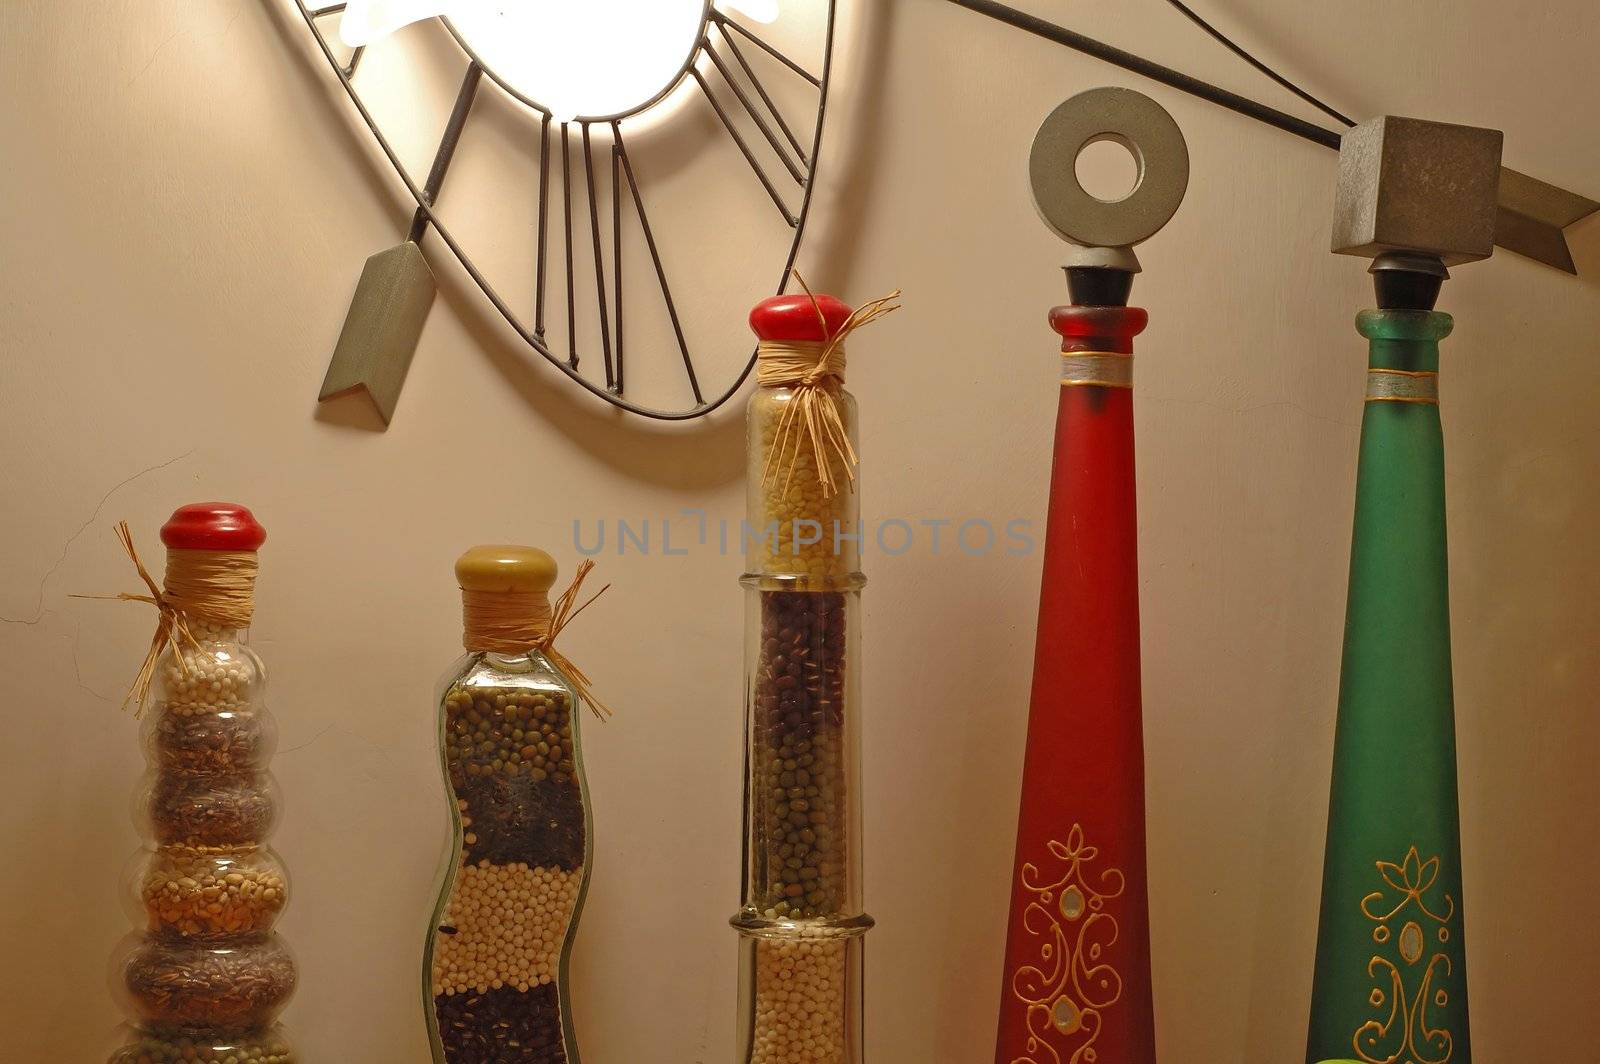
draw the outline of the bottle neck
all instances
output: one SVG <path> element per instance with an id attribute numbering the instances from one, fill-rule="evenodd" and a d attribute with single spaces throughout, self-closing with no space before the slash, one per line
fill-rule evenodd
<path id="1" fill-rule="evenodd" d="M 1438 311 L 1378 309 L 1361 311 L 1356 318 L 1356 329 L 1369 340 L 1370 365 L 1375 368 L 1437 372 L 1439 365 L 1439 341 L 1449 336 L 1453 329 L 1453 317 L 1447 313 Z"/>
<path id="2" fill-rule="evenodd" d="M 1133 338 L 1143 331 L 1149 321 L 1145 309 L 1135 307 L 1062 305 L 1052 308 L 1049 314 L 1050 325 L 1062 338 L 1061 350 L 1065 353 L 1092 351 L 1131 354 L 1133 350 Z"/>
<path id="3" fill-rule="evenodd" d="M 539 651 L 532 649 L 520 652 L 480 651 L 482 662 L 497 671 L 516 674 L 535 671 L 543 667 L 548 667 L 547 661 Z"/>
<path id="4" fill-rule="evenodd" d="M 1438 406 L 1439 341 L 1450 333 L 1454 321 L 1448 313 L 1423 310 L 1384 310 L 1362 310 L 1356 321 L 1358 331 L 1369 340 L 1369 361 L 1366 396 L 1366 403 L 1393 403 Z"/>
<path id="5" fill-rule="evenodd" d="M 463 589 L 463 644 L 467 650 L 492 652 L 509 660 L 526 657 L 533 648 L 549 639 L 553 618 L 553 609 L 546 591 L 482 591 Z"/>

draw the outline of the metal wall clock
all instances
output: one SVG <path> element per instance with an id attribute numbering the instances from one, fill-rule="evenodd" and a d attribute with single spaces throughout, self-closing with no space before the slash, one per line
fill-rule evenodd
<path id="1" fill-rule="evenodd" d="M 452 254 L 506 322 L 537 353 L 586 391 L 618 407 L 651 418 L 680 421 L 709 413 L 735 393 L 754 364 L 751 349 L 729 345 L 726 330 L 695 327 L 783 289 L 810 212 L 829 85 L 835 0 L 453 0 L 362 0 L 317 7 L 293 0 L 315 43 L 416 207 L 402 243 L 372 256 L 366 264 L 319 398 L 365 391 L 388 424 L 436 288 L 428 257 Z M 715 233 L 717 252 L 701 254 L 706 236 Z"/>

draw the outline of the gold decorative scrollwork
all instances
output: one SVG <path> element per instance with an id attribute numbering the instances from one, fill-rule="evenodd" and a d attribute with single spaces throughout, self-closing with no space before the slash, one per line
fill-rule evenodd
<path id="1" fill-rule="evenodd" d="M 1009 1064 L 1095 1064 L 1098 1054 L 1095 1047 L 1102 1025 L 1102 1012 L 1120 1001 L 1123 987 L 1121 975 L 1104 954 L 1118 941 L 1119 923 L 1106 909 L 1106 901 L 1122 896 L 1126 885 L 1123 873 L 1116 868 L 1090 869 L 1099 855 L 1098 847 L 1087 845 L 1082 827 L 1074 823 L 1064 843 L 1051 839 L 1046 846 L 1056 863 L 1052 879 L 1032 862 L 1024 863 L 1020 875 L 1021 886 L 1032 896 L 1023 914 L 1024 929 L 1038 941 L 1038 962 L 1020 966 L 1011 977 L 1011 990 L 1026 1010 L 1027 1054 L 1013 1059 Z"/>
<path id="2" fill-rule="evenodd" d="M 1440 858 L 1436 856 L 1424 862 L 1413 845 L 1401 863 L 1378 860 L 1375 866 L 1386 887 L 1366 895 L 1360 902 L 1361 913 L 1374 922 L 1373 941 L 1380 946 L 1395 943 L 1395 957 L 1376 952 L 1369 961 L 1366 972 L 1377 984 L 1369 996 L 1370 1005 L 1388 1015 L 1368 1020 L 1357 1029 L 1351 1042 L 1359 1059 L 1368 1064 L 1448 1064 L 1453 1055 L 1454 1040 L 1450 1030 L 1429 1026 L 1429 1006 L 1443 1007 L 1450 1000 L 1446 988 L 1436 985 L 1453 974 L 1455 963 L 1442 949 L 1427 957 L 1427 939 L 1422 922 L 1431 922 L 1440 945 L 1450 940 L 1447 924 L 1456 916 L 1455 900 L 1447 892 L 1434 899 L 1430 895 L 1439 877 Z M 1415 988 L 1411 990 L 1408 977 L 1415 977 Z M 1397 935 L 1394 923 L 1401 925 Z"/>

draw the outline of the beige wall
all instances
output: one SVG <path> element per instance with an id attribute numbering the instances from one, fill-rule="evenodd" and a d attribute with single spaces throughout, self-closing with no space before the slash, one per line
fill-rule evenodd
<path id="1" fill-rule="evenodd" d="M 677 429 L 614 416 L 528 356 L 448 265 L 394 428 L 380 435 L 311 403 L 363 257 L 393 241 L 404 212 L 279 0 L 8 1 L 0 10 L 0 287 L 4 338 L 0 665 L 3 676 L 0 1058 L 94 1060 L 116 1020 L 102 972 L 126 920 L 118 904 L 118 867 L 137 842 L 124 811 L 140 768 L 133 721 L 115 707 L 151 625 L 143 608 L 66 598 L 134 587 L 108 529 L 126 517 L 154 555 L 153 530 L 176 502 L 222 496 L 249 502 L 269 526 L 255 642 L 272 667 L 287 815 L 279 839 L 297 888 L 283 927 L 303 961 L 303 986 L 287 1017 L 311 1061 L 421 1062 L 426 1056 L 416 968 L 443 827 L 428 700 L 459 636 L 449 562 L 473 540 L 515 538 L 551 545 L 571 572 L 570 520 L 671 515 L 687 505 L 738 518 L 743 433 L 735 410 Z M 1371 298 L 1360 262 L 1326 254 L 1333 155 L 1187 98 L 1153 89 L 1188 134 L 1194 177 L 1183 211 L 1146 250 L 1137 295 L 1155 321 L 1140 346 L 1139 454 L 1152 899 L 1161 1050 L 1168 1061 L 1279 1064 L 1301 1052 L 1308 998 L 1363 369 L 1351 315 Z M 1600 867 L 1597 571 L 1600 221 L 1578 231 L 1579 280 L 1507 254 L 1458 270 L 1442 301 L 1459 319 L 1444 362 L 1461 779 L 1475 1041 L 1482 1061 L 1591 1060 L 1599 1041 L 1600 938 L 1590 904 Z M 857 343 L 851 384 L 863 400 L 864 504 L 872 516 L 1043 519 L 1055 386 L 1044 309 L 1061 298 L 1060 247 L 1036 221 L 1021 182 L 1026 146 L 1042 114 L 1075 89 L 1136 81 L 931 0 L 858 3 L 850 19 L 818 220 L 802 259 L 817 282 L 857 300 L 902 285 L 908 309 Z M 933 556 L 925 543 L 901 559 L 868 556 L 866 742 L 870 1054 L 879 1062 L 978 1062 L 990 1054 L 1040 558 Z M 741 607 L 737 560 L 700 551 L 684 558 L 604 557 L 611 593 L 570 632 L 567 650 L 599 679 L 619 718 L 586 732 L 601 854 L 575 964 L 585 1059 L 673 1064 L 729 1060 L 734 1002 Z M 1204 7 L 1253 46 L 1361 116 L 1381 110 L 1502 127 L 1510 166 L 1600 196 L 1595 60 L 1600 10 L 1585 1 L 1298 4 L 1224 0 Z M 1243 90 L 1273 96 L 1162 5 L 1038 3 L 1033 8 Z M 710 256 L 742 219 L 725 204 L 705 237 Z M 744 348 L 738 307 L 723 310 L 726 343 Z"/>

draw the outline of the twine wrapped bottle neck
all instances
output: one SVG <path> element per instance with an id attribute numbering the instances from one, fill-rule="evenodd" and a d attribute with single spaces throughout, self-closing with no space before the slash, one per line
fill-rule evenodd
<path id="1" fill-rule="evenodd" d="M 571 685 L 580 700 L 588 704 L 593 712 L 604 720 L 613 711 L 593 694 L 592 683 L 587 674 L 553 645 L 565 627 L 609 588 L 609 584 L 579 605 L 578 599 L 582 585 L 596 563 L 587 559 L 581 563 L 570 585 L 552 604 L 546 590 L 478 589 L 462 588 L 463 616 L 463 646 L 470 652 L 521 656 L 535 650 L 540 651 Z"/>
<path id="2" fill-rule="evenodd" d="M 138 715 L 143 713 L 162 652 L 171 651 L 183 671 L 189 668 L 183 652 L 198 650 L 200 645 L 190 626 L 190 620 L 209 623 L 225 629 L 248 628 L 253 617 L 253 595 L 257 569 L 256 551 L 224 551 L 174 548 L 169 550 L 164 586 L 158 586 L 136 551 L 128 523 L 118 522 L 115 534 L 150 594 L 122 593 L 108 596 L 84 595 L 74 596 L 146 603 L 158 609 L 157 625 L 140 668 L 122 705 L 135 702 Z"/>
<path id="3" fill-rule="evenodd" d="M 758 326 L 757 383 L 763 387 L 793 386 L 796 392 L 779 420 L 762 472 L 762 485 L 789 484 L 804 454 L 809 457 L 823 497 L 830 498 L 855 479 L 854 466 L 859 462 L 838 402 L 846 365 L 844 341 L 850 334 L 898 309 L 899 290 L 854 310 L 834 328 L 822 304 L 796 272 L 816 317 L 816 332 L 825 339 L 776 339 Z M 839 310 L 846 309 L 836 300 L 830 301 Z"/>
<path id="4" fill-rule="evenodd" d="M 524 654 L 548 642 L 551 635 L 553 608 L 546 593 L 509 591 L 479 591 L 462 589 L 463 645 L 469 651 L 517 655 Z"/>
<path id="5" fill-rule="evenodd" d="M 193 620 L 208 622 L 227 629 L 249 628 L 253 617 L 255 584 L 258 566 L 256 552 L 243 552 L 173 549 L 168 552 L 162 599 L 165 605 Z"/>
<path id="6" fill-rule="evenodd" d="M 770 340 L 761 340 L 757 348 L 757 384 L 762 387 L 801 386 L 825 386 L 843 383 L 846 366 L 846 354 L 843 344 L 838 342 Z"/>

